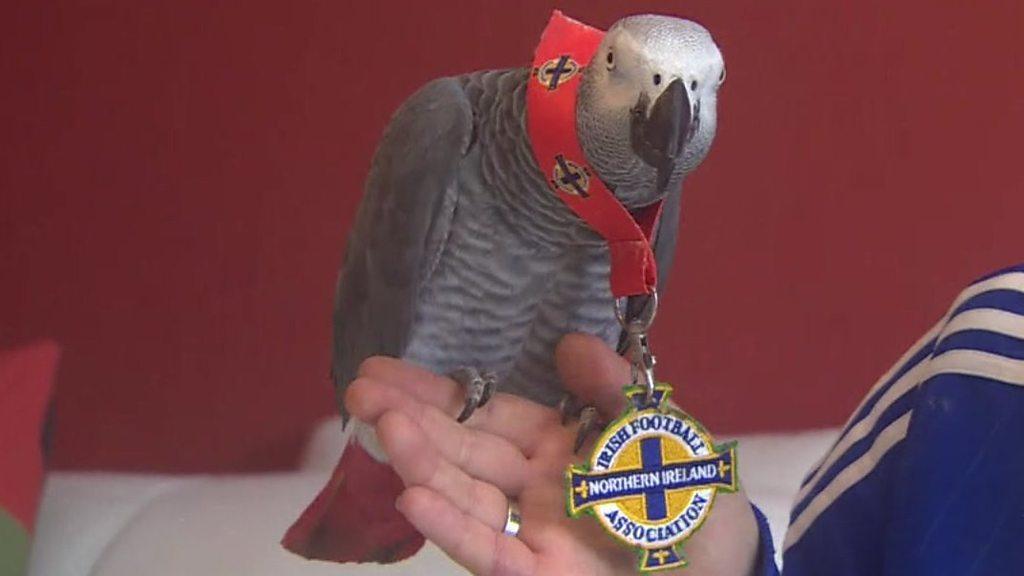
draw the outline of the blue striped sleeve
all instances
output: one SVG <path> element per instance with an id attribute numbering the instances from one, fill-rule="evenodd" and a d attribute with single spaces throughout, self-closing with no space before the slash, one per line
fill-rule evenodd
<path id="1" fill-rule="evenodd" d="M 921 338 L 878 382 L 852 416 L 832 448 L 807 477 L 796 498 L 784 546 L 784 573 L 790 576 L 828 574 L 832 576 L 960 575 L 987 576 L 1024 574 L 1024 430 L 1024 265 L 996 272 L 969 286 L 957 297 L 940 323 Z"/>
<path id="2" fill-rule="evenodd" d="M 755 506 L 751 504 L 752 509 L 758 526 L 759 536 L 759 547 L 754 574 L 757 576 L 779 576 L 779 571 L 775 561 L 775 549 L 769 524 L 765 515 Z"/>
<path id="3" fill-rule="evenodd" d="M 905 442 L 902 463 L 894 479 L 891 518 L 884 543 L 885 576 L 911 574 L 992 576 L 1024 573 L 1024 448 L 1024 278 L 1017 289 L 1002 289 L 984 292 L 967 300 L 951 317 L 932 357 L 930 375 L 921 387 Z"/>

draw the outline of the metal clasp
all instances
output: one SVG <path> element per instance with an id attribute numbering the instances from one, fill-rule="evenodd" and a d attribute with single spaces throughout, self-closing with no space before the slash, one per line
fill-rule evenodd
<path id="1" fill-rule="evenodd" d="M 628 353 L 630 358 L 632 383 L 635 386 L 643 386 L 646 393 L 645 398 L 648 403 L 653 400 L 655 389 L 655 382 L 653 370 L 656 363 L 656 359 L 651 350 L 648 342 L 647 333 L 656 315 L 658 304 L 658 296 L 656 290 L 649 295 L 639 311 L 634 311 L 636 318 L 631 318 L 628 302 L 625 306 L 621 303 L 628 298 L 616 299 L 614 303 L 616 318 L 627 335 Z"/>

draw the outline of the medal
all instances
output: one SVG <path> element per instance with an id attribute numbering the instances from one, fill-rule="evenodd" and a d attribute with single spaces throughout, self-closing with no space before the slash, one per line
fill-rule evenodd
<path id="1" fill-rule="evenodd" d="M 627 386 L 624 391 L 629 401 L 628 409 L 603 432 L 585 465 L 570 467 L 567 474 L 569 516 L 576 517 L 588 513 L 594 516 L 609 533 L 621 542 L 640 550 L 640 571 L 650 571 L 686 566 L 680 544 L 698 530 L 710 512 L 718 489 L 733 492 L 738 488 L 735 467 L 735 443 L 715 446 L 711 437 L 696 420 L 672 406 L 668 399 L 672 387 L 659 383 L 650 401 L 643 387 Z"/>
<path id="2" fill-rule="evenodd" d="M 653 294 L 645 318 L 627 321 L 617 307 L 618 317 L 629 337 L 633 381 L 623 389 L 628 404 L 623 413 L 603 431 L 585 464 L 567 469 L 567 513 L 574 518 L 587 514 L 593 516 L 614 538 L 639 550 L 641 572 L 683 567 L 687 564 L 680 545 L 700 528 L 710 512 L 718 491 L 734 492 L 737 488 L 735 442 L 717 445 L 702 425 L 671 402 L 672 386 L 655 382 L 653 374 L 654 358 L 647 344 L 646 333 L 653 319 L 657 300 Z"/>
<path id="3" fill-rule="evenodd" d="M 570 19 L 555 11 L 534 54 L 533 71 L 527 90 L 527 127 L 537 165 L 545 172 L 552 192 L 607 242 L 611 260 L 611 286 L 616 316 L 629 338 L 632 380 L 624 389 L 628 404 L 624 412 L 603 431 L 585 464 L 571 467 L 566 472 L 567 513 L 573 518 L 590 514 L 616 539 L 639 550 L 639 569 L 643 572 L 686 566 L 681 544 L 701 527 L 711 510 L 718 491 L 734 492 L 737 488 L 735 442 L 717 446 L 701 424 L 671 403 L 671 386 L 654 381 L 654 359 L 646 337 L 657 309 L 656 266 L 650 240 L 661 210 L 661 201 L 631 215 L 591 170 L 576 137 L 575 106 L 581 71 L 589 64 L 605 33 Z M 626 298 L 647 296 L 647 302 L 636 318 L 630 318 L 619 303 Z"/>

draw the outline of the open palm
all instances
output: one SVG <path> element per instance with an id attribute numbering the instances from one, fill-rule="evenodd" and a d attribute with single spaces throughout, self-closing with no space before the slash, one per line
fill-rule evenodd
<path id="1" fill-rule="evenodd" d="M 572 449 L 577 425 L 563 426 L 558 411 L 515 396 L 499 393 L 462 425 L 454 420 L 463 403 L 462 389 L 453 381 L 403 361 L 375 357 L 364 363 L 344 402 L 352 415 L 374 426 L 382 445 L 406 487 L 395 506 L 420 531 L 456 561 L 475 574 L 496 575 L 636 574 L 636 554 L 604 533 L 595 521 L 569 518 L 565 514 L 564 472 L 568 464 L 583 461 Z M 756 525 L 744 494 L 720 494 L 708 522 L 685 546 L 689 575 L 748 575 L 754 567 L 758 538 Z M 620 388 L 629 380 L 629 365 L 595 338 L 574 334 L 563 339 L 555 356 L 565 386 L 580 398 L 596 406 L 606 420 L 618 415 L 624 403 Z M 510 499 L 519 502 L 523 525 L 517 539 L 502 534 Z"/>

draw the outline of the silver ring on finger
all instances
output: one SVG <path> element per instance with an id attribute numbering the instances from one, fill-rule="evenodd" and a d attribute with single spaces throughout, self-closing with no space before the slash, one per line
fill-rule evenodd
<path id="1" fill-rule="evenodd" d="M 522 522 L 521 515 L 518 505 L 513 501 L 509 499 L 505 523 L 503 529 L 504 534 L 511 537 L 517 537 L 520 531 Z"/>

